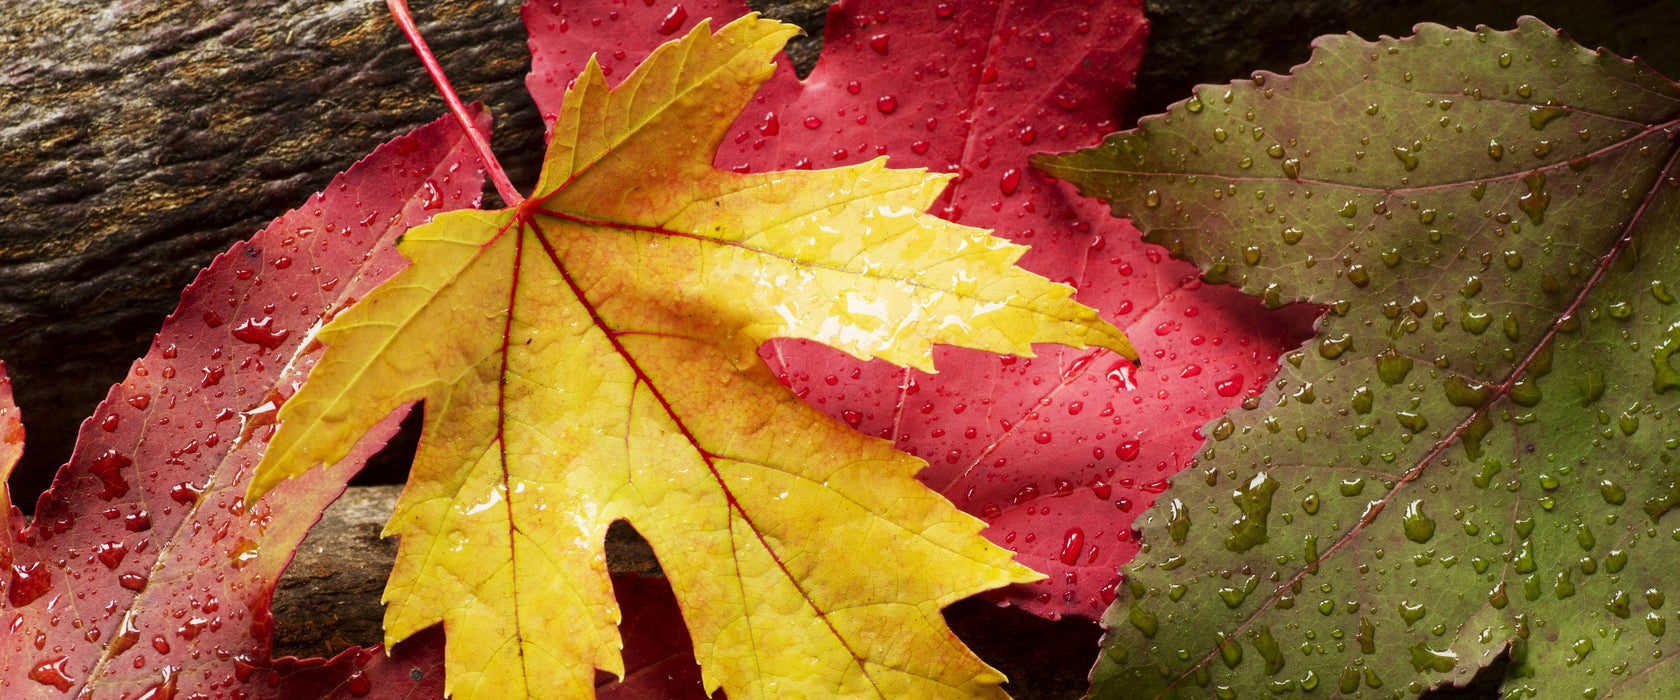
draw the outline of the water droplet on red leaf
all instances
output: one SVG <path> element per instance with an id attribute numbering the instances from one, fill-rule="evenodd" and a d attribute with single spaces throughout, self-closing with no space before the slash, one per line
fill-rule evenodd
<path id="1" fill-rule="evenodd" d="M 423 185 L 421 195 L 421 201 L 424 210 L 433 210 L 440 209 L 442 205 L 441 196 L 436 181 L 429 178 Z"/>
<path id="2" fill-rule="evenodd" d="M 103 487 L 98 496 L 103 500 L 109 501 L 126 494 L 131 487 L 118 470 L 132 465 L 132 460 L 114 450 L 108 450 L 93 460 L 88 470 L 101 480 Z"/>
<path id="3" fill-rule="evenodd" d="M 8 599 L 13 608 L 20 608 L 26 606 L 50 591 L 52 586 L 50 570 L 38 561 L 25 565 L 13 565 L 11 581 L 8 587 Z"/>
<path id="4" fill-rule="evenodd" d="M 1021 170 L 1017 168 L 1010 168 L 1004 173 L 1000 182 L 1000 190 L 1004 196 L 1008 196 L 1012 195 L 1017 191 L 1021 176 Z"/>
<path id="5" fill-rule="evenodd" d="M 688 18 L 688 15 L 684 6 L 679 4 L 672 9 L 662 21 L 658 29 L 658 33 L 665 36 L 673 34 L 681 28 Z"/>
<path id="6" fill-rule="evenodd" d="M 62 692 L 68 692 L 73 684 L 73 680 L 68 676 L 63 667 L 67 660 L 66 656 L 60 656 L 55 658 L 47 659 L 36 663 L 29 672 L 29 678 L 44 685 L 52 685 Z"/>
<path id="7" fill-rule="evenodd" d="M 372 690 L 372 686 L 371 682 L 363 672 L 357 671 L 348 677 L 345 682 L 346 689 L 354 696 L 359 697 L 363 697 L 369 694 Z M 682 9 L 679 5 L 678 10 Z"/>
<path id="8" fill-rule="evenodd" d="M 1060 554 L 1060 560 L 1063 564 L 1071 566 L 1077 564 L 1080 555 L 1084 548 L 1084 534 L 1081 528 L 1070 528 L 1064 535 L 1064 541 L 1063 548 Z"/>
<path id="9" fill-rule="evenodd" d="M 272 317 L 265 317 L 261 319 L 248 319 L 243 322 L 232 331 L 232 336 L 243 342 L 259 345 L 266 349 L 272 349 L 279 346 L 289 335 L 289 330 L 274 330 Z"/>
<path id="10" fill-rule="evenodd" d="M 1035 499 L 1039 493 L 1039 489 L 1037 484 L 1026 484 L 1019 488 L 1017 492 L 1012 496 L 1011 501 L 1014 505 L 1019 505 Z"/>

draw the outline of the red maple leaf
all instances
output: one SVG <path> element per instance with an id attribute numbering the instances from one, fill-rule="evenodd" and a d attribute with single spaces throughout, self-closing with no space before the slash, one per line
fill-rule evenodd
<path id="1" fill-rule="evenodd" d="M 999 600 L 1051 618 L 1070 613 L 1095 618 L 1114 597 L 1118 568 L 1137 552 L 1130 523 L 1193 457 L 1203 424 L 1259 392 L 1275 371 L 1277 357 L 1309 335 L 1312 309 L 1269 312 L 1234 289 L 1201 283 L 1195 267 L 1169 259 L 1125 221 L 1030 170 L 1028 154 L 1090 146 L 1115 127 L 1140 59 L 1146 30 L 1140 4 L 1121 0 L 902 3 L 864 0 L 842 2 L 829 9 L 822 57 L 811 75 L 801 82 L 786 61 L 731 131 L 714 165 L 741 172 L 841 165 L 886 156 L 891 165 L 960 173 L 935 213 L 1033 247 L 1019 265 L 1079 289 L 1078 298 L 1126 331 L 1146 360 L 1141 371 L 1111 353 L 1042 346 L 1030 360 L 943 347 L 935 352 L 939 374 L 928 375 L 878 362 L 862 363 L 813 343 L 776 340 L 761 352 L 788 385 L 824 412 L 930 462 L 917 477 L 991 525 L 984 533 L 1050 579 L 997 593 Z M 621 76 L 670 35 L 704 16 L 725 21 L 748 11 L 739 2 L 632 2 L 529 3 L 523 10 L 534 56 L 529 88 L 544 115 L 555 113 L 565 88 L 594 52 L 608 74 Z"/>
<path id="2" fill-rule="evenodd" d="M 386 419 L 340 463 L 281 486 L 285 493 L 248 508 L 241 497 L 264 445 L 261 424 L 295 389 L 315 359 L 309 341 L 314 327 L 405 265 L 390 241 L 438 212 L 476 205 L 484 178 L 455 120 L 446 118 L 381 147 L 303 205 L 220 256 L 188 287 L 146 354 L 82 425 L 75 452 L 40 499 L 31 524 L 7 501 L 8 527 L 0 546 L 6 640 L 0 651 L 0 695 L 7 697 L 345 697 L 369 695 L 442 694 L 441 634 L 435 632 L 397 647 L 395 657 L 355 648 L 331 660 L 269 659 L 273 621 L 269 608 L 274 585 L 319 512 L 340 494 L 350 476 L 394 433 L 405 411 Z M 8 386 L 0 414 L 16 425 Z M 21 430 L 6 430 L 6 446 L 21 442 Z"/>

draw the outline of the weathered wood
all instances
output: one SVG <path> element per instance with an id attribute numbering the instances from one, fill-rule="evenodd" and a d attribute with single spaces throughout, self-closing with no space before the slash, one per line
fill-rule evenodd
<path id="1" fill-rule="evenodd" d="M 69 453 L 76 427 L 140 354 L 197 271 L 219 253 L 302 201 L 378 144 L 438 117 L 441 101 L 380 3 L 364 0 L 245 0 L 234 4 L 195 0 L 132 2 L 6 0 L 0 17 L 0 273 L 0 358 L 7 362 L 30 432 L 28 450 L 12 484 L 25 509 Z M 542 140 L 539 118 L 521 84 L 529 61 L 515 0 L 486 0 L 417 6 L 427 33 L 463 96 L 487 102 L 497 118 L 496 147 L 516 177 L 533 178 Z"/>

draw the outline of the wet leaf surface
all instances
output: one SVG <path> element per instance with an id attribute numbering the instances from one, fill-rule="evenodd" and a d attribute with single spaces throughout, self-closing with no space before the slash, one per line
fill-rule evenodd
<path id="1" fill-rule="evenodd" d="M 266 433 L 274 408 L 288 398 L 315 358 L 307 351 L 313 327 L 404 265 L 389 243 L 412 225 L 443 211 L 475 204 L 483 181 L 459 128 L 452 123 L 435 123 L 376 151 L 302 206 L 216 259 L 187 290 L 151 347 L 82 427 L 75 452 L 40 499 L 29 526 L 11 509 L 8 536 L 0 542 L 6 634 L 0 653 L 0 694 L 9 697 L 202 697 L 215 695 L 341 697 L 369 695 L 378 681 L 382 698 L 441 688 L 440 658 L 422 642 L 406 646 L 393 657 L 357 648 L 331 660 L 270 660 L 270 589 L 320 511 L 341 492 L 351 473 L 394 432 L 401 415 L 382 421 L 331 466 L 286 485 L 268 502 L 249 507 L 242 496 L 265 443 L 241 435 Z M 10 405 L 0 411 L 0 458 L 14 458 L 22 436 Z"/>
<path id="2" fill-rule="evenodd" d="M 1506 694 L 1515 697 L 1654 697 L 1674 683 L 1671 589 L 1678 534 L 1669 511 L 1675 502 L 1680 321 L 1672 290 L 1680 276 L 1676 155 L 1680 87 L 1635 63 L 1584 49 L 1534 19 L 1509 32 L 1453 30 L 1427 24 L 1405 40 L 1322 37 L 1312 60 L 1293 74 L 1198 88 L 1196 96 L 1087 152 L 1039 159 L 1040 166 L 1135 218 L 1153 240 L 1274 305 L 1307 299 L 1330 308 L 1307 348 L 1291 355 L 1256 409 L 1214 422 L 1198 463 L 1144 519 L 1146 550 L 1130 568 L 1127 592 L 1104 618 L 1113 629 L 1095 675 L 1097 697 L 1204 697 L 1269 687 L 1381 697 L 1412 695 L 1435 683 L 1462 682 L 1510 644 Z"/>
<path id="3" fill-rule="evenodd" d="M 929 369 L 933 342 L 1026 354 L 1034 342 L 1100 346 L 1131 354 L 1126 338 L 1060 286 L 1012 266 L 1024 250 L 983 232 L 922 214 L 950 178 L 871 162 L 833 170 L 738 174 L 712 168 L 713 155 L 733 119 L 775 69 L 772 59 L 794 28 L 745 18 L 716 30 L 704 21 L 653 53 L 613 91 L 602 68 L 586 68 L 560 108 L 537 196 L 500 211 L 452 213 L 407 234 L 399 248 L 414 264 L 319 331 L 326 350 L 307 383 L 279 410 L 279 428 L 253 482 L 252 497 L 339 457 L 383 415 L 421 398 L 427 401 L 426 425 L 411 477 L 387 532 L 403 536 L 387 596 L 386 639 L 395 641 L 442 620 L 449 633 L 449 688 L 454 697 L 585 696 L 594 688 L 596 668 L 622 676 L 616 607 L 601 547 L 609 524 L 625 518 L 651 543 L 683 609 L 708 691 L 721 687 L 732 695 L 994 696 L 1001 677 L 963 648 L 938 615 L 942 606 L 981 591 L 1038 578 L 977 534 L 982 526 L 912 479 L 922 463 L 821 415 L 788 393 L 756 354 L 771 336 L 816 339 L 855 355 Z"/>
<path id="4" fill-rule="evenodd" d="M 803 83 L 784 63 L 731 128 L 713 165 L 738 172 L 851 164 L 885 155 L 895 167 L 916 166 L 959 175 L 929 211 L 1029 246 L 1022 267 L 1077 288 L 1079 299 L 1125 330 L 1147 361 L 1143 373 L 1114 354 L 1042 346 L 1031 360 L 947 347 L 935 349 L 936 374 L 852 358 L 807 341 L 772 341 L 761 352 L 780 379 L 820 411 L 931 462 L 917 478 L 989 524 L 984 534 L 1049 579 L 1000 591 L 994 597 L 1046 617 L 1099 614 L 1116 591 L 1116 569 L 1137 550 L 1129 525 L 1194 453 L 1201 424 L 1263 388 L 1280 354 L 1306 336 L 1310 312 L 1296 309 L 1270 313 L 1231 289 L 1201 285 L 1192 266 L 1166 258 L 1160 248 L 1140 242 L 1135 228 L 1034 173 L 1025 161 L 1031 151 L 1092 145 L 1114 125 L 1140 58 L 1144 34 L 1141 7 L 1125 2 L 987 2 L 933 3 L 841 2 L 830 11 L 821 60 Z M 553 114 L 563 88 L 596 46 L 608 65 L 628 64 L 656 44 L 669 16 L 733 18 L 747 11 L 741 3 L 661 2 L 649 4 L 566 3 L 558 14 L 526 9 L 535 59 L 531 90 L 544 114 Z"/>

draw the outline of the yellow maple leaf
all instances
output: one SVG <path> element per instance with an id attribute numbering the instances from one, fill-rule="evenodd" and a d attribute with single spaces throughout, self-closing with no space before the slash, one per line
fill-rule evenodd
<path id="1" fill-rule="evenodd" d="M 596 668 L 623 675 L 616 607 L 604 557 L 604 534 L 612 521 L 626 519 L 652 544 L 682 606 L 708 691 L 722 686 L 731 697 L 1001 697 L 1001 676 L 978 659 L 945 627 L 940 608 L 981 591 L 1040 578 L 978 535 L 983 525 L 911 478 L 923 462 L 831 421 L 788 393 L 755 351 L 771 337 L 810 338 L 854 354 L 932 370 L 930 343 L 946 343 L 1025 355 L 1034 343 L 1093 344 L 1135 356 L 1120 332 L 1071 299 L 1071 290 L 1013 267 L 1024 248 L 924 214 L 949 176 L 885 169 L 884 159 L 847 168 L 743 175 L 714 170 L 711 156 L 736 114 L 773 70 L 772 58 L 796 28 L 748 16 L 712 34 L 707 23 L 658 50 L 614 91 L 593 61 L 566 96 L 535 196 L 503 211 L 450 212 L 408 234 L 398 248 L 413 264 L 318 331 L 326 350 L 306 384 L 286 403 L 250 491 L 253 500 L 282 480 L 339 458 L 368 427 L 405 402 L 425 400 L 425 431 L 409 481 L 386 533 L 402 535 L 398 560 L 385 594 L 388 643 L 443 620 L 447 631 L 447 688 L 455 698 L 590 697 Z"/>

